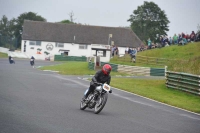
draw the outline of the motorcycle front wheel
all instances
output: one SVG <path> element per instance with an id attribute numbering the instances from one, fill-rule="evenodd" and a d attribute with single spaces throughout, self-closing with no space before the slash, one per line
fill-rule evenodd
<path id="1" fill-rule="evenodd" d="M 87 104 L 82 100 L 81 99 L 80 108 L 82 110 L 84 110 L 87 106 Z"/>
<path id="2" fill-rule="evenodd" d="M 101 111 L 104 107 L 107 101 L 108 95 L 106 92 L 104 95 L 103 93 L 103 95 L 99 97 L 97 101 L 94 109 L 94 113 L 97 114 L 101 112 Z"/>
<path id="3" fill-rule="evenodd" d="M 34 62 L 32 61 L 30 61 L 30 65 L 33 66 L 34 66 Z"/>

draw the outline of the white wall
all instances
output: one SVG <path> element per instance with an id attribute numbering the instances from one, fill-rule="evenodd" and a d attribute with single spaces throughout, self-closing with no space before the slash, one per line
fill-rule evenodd
<path id="1" fill-rule="evenodd" d="M 60 49 L 69 50 L 68 55 L 71 56 L 87 56 L 87 57 L 91 55 L 91 49 L 90 51 L 91 47 L 89 44 L 87 49 L 79 49 L 79 44 L 64 43 L 64 47 L 55 47 L 55 42 L 41 42 L 41 46 L 31 45 L 29 45 L 30 40 L 26 40 L 26 49 L 26 53 L 30 55 L 38 55 L 37 52 L 37 50 L 38 48 L 42 49 L 40 54 L 39 55 L 45 57 L 44 51 L 45 53 L 45 51 L 49 53 L 51 54 L 49 55 L 59 55 L 63 52 L 59 51 Z M 53 46 L 53 50 L 50 51 L 46 49 L 47 44 L 52 44 Z M 24 42 L 25 40 L 22 40 L 22 43 L 21 52 L 24 52 Z M 31 49 L 32 48 L 34 49 Z"/>
<path id="2" fill-rule="evenodd" d="M 106 56 L 107 57 L 100 57 L 100 61 L 105 62 L 109 62 L 110 61 L 110 57 Z M 110 56 L 110 51 L 106 51 L 108 52 L 105 54 L 109 54 Z"/>
<path id="3" fill-rule="evenodd" d="M 71 56 L 78 56 L 95 57 L 93 56 L 95 52 L 95 51 L 90 49 L 93 47 L 97 48 L 101 48 L 105 46 L 97 44 L 87 45 L 87 49 L 79 49 L 79 44 L 64 43 L 64 47 L 55 47 L 56 42 L 41 42 L 41 46 L 31 45 L 29 43 L 30 41 L 28 40 L 22 40 L 21 47 L 21 52 L 24 53 L 24 42 L 26 41 L 26 52 L 25 52 L 28 56 L 32 56 L 33 55 L 36 59 L 40 59 L 44 60 L 46 56 L 45 51 L 51 54 L 50 55 L 50 56 L 59 55 L 61 55 L 62 52 L 59 52 L 60 49 L 67 50 L 69 50 L 68 55 Z M 109 62 L 110 60 L 110 51 L 107 51 L 106 56 L 107 57 L 101 57 L 102 61 Z M 53 46 L 53 50 L 50 51 L 46 49 L 47 44 L 52 44 Z M 38 48 L 42 49 L 41 52 L 41 54 L 37 54 L 37 50 Z M 34 49 L 31 49 L 32 48 Z"/>

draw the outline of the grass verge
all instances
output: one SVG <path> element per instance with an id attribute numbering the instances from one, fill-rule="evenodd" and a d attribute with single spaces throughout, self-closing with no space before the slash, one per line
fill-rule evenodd
<path id="1" fill-rule="evenodd" d="M 7 54 L 3 53 L 0 52 L 0 58 L 7 58 L 9 56 Z"/>
<path id="2" fill-rule="evenodd" d="M 72 62 L 67 61 L 69 62 L 63 62 L 63 64 L 52 66 L 46 66 L 39 68 L 42 70 L 48 70 L 59 71 L 60 74 L 71 75 L 94 75 L 96 71 L 94 70 L 89 70 L 88 67 L 88 62 L 76 62 L 70 61 Z M 129 74 L 127 74 L 116 72 L 112 72 L 111 75 L 120 75 L 124 76 Z"/>
<path id="3" fill-rule="evenodd" d="M 199 96 L 173 89 L 167 88 L 165 85 L 165 80 L 161 80 L 145 79 L 139 79 L 121 78 L 112 78 L 111 85 L 112 86 L 126 91 L 140 95 L 157 101 L 171 105 L 177 107 L 188 110 L 193 112 L 200 113 L 200 98 Z"/>

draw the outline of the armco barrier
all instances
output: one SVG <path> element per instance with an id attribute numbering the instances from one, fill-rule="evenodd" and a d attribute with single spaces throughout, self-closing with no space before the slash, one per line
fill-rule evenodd
<path id="1" fill-rule="evenodd" d="M 150 76 L 165 76 L 165 69 L 154 68 L 150 68 Z"/>
<path id="2" fill-rule="evenodd" d="M 116 64 L 114 64 L 106 62 L 101 62 L 101 66 L 105 65 L 103 64 L 107 64 L 111 65 L 112 69 L 112 71 L 116 71 L 117 73 L 118 69 L 118 65 Z"/>
<path id="3" fill-rule="evenodd" d="M 136 75 L 151 76 L 165 76 L 165 69 L 163 68 L 164 69 L 160 68 L 154 68 L 144 67 L 134 66 L 122 65 L 109 63 L 105 62 L 101 62 L 101 66 L 103 66 L 105 64 L 110 64 L 112 67 L 112 71 L 115 71 L 129 74 Z"/>
<path id="4" fill-rule="evenodd" d="M 76 56 L 69 56 L 59 55 L 55 55 L 54 58 L 55 61 L 87 61 L 87 58 L 84 56 L 80 57 Z"/>
<path id="5" fill-rule="evenodd" d="M 126 73 L 134 75 L 137 75 L 150 76 L 150 68 L 146 67 L 131 66 L 125 65 L 119 65 L 118 68 L 118 72 Z"/>
<path id="6" fill-rule="evenodd" d="M 188 74 L 187 73 L 173 72 L 167 71 L 166 74 L 166 86 L 169 88 L 177 89 L 192 93 L 198 95 L 200 95 L 200 76 L 196 75 Z"/>

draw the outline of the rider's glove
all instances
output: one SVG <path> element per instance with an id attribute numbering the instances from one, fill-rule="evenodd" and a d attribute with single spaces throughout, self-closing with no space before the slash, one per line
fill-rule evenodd
<path id="1" fill-rule="evenodd" d="M 112 90 L 110 90 L 109 93 L 112 93 Z"/>

